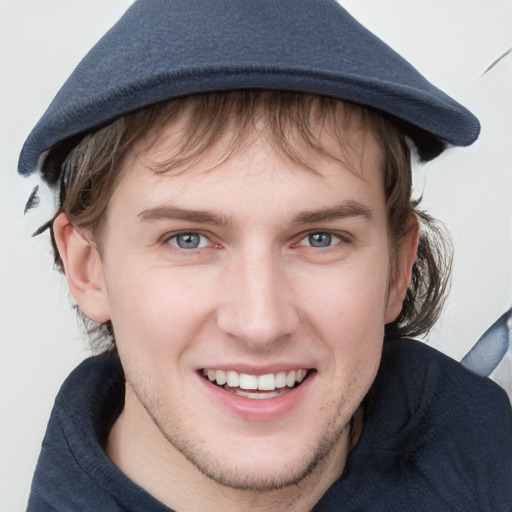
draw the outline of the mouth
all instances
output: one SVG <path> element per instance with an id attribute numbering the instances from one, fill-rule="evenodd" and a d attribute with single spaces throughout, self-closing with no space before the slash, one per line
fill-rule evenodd
<path id="1" fill-rule="evenodd" d="M 227 371 L 218 369 L 203 369 L 200 374 L 213 384 L 229 392 L 241 397 L 253 399 L 266 399 L 278 397 L 291 391 L 301 385 L 313 371 L 308 369 L 301 368 L 296 370 L 258 375 L 237 372 L 231 370 Z"/>

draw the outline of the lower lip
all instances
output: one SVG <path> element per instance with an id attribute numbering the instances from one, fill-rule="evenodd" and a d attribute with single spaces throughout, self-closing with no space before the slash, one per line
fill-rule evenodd
<path id="1" fill-rule="evenodd" d="M 218 403 L 230 413 L 235 416 L 244 420 L 251 421 L 271 421 L 279 419 L 287 415 L 300 405 L 313 382 L 315 377 L 315 372 L 309 374 L 305 380 L 298 386 L 283 394 L 273 398 L 255 399 L 239 396 L 218 386 L 201 376 L 198 376 L 208 393 L 216 403 Z"/>

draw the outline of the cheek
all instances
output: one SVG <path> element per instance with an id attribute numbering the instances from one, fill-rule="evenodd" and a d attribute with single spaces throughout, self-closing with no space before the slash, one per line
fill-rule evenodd
<path id="1" fill-rule="evenodd" d="M 307 308 L 308 324 L 315 330 L 314 335 L 323 341 L 332 360 L 334 370 L 339 378 L 344 380 L 351 379 L 360 381 L 364 384 L 368 379 L 373 380 L 380 358 L 384 336 L 384 322 L 387 300 L 387 268 L 381 264 L 373 267 L 367 267 L 363 270 L 345 269 L 323 281 L 324 286 L 318 287 L 318 280 L 307 287 Z"/>
<path id="2" fill-rule="evenodd" d="M 192 344 L 197 337 L 198 331 L 204 324 L 211 306 L 206 299 L 211 293 L 207 292 L 205 283 L 193 282 L 183 273 L 157 268 L 145 268 L 131 261 L 124 265 L 120 262 L 109 274 L 109 279 L 107 283 L 111 313 L 111 318 L 118 348 L 138 352 L 146 351 L 149 358 L 158 362 L 161 355 L 171 352 L 175 355 Z M 124 272 L 123 267 L 131 271 Z"/>
<path id="3" fill-rule="evenodd" d="M 363 333 L 368 329 L 373 329 L 379 326 L 383 329 L 388 293 L 388 267 L 377 259 L 373 265 L 350 265 L 334 269 L 330 269 L 322 274 L 311 275 L 306 282 L 302 282 L 295 292 L 303 294 L 303 301 L 310 315 L 315 317 L 324 328 L 345 331 L 351 331 L 357 337 L 358 332 Z"/>

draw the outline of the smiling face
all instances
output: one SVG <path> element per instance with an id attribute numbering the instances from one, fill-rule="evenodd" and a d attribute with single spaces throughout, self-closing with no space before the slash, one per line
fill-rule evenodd
<path id="1" fill-rule="evenodd" d="M 385 324 L 398 316 L 407 283 L 415 237 L 402 245 L 397 282 L 391 283 L 390 251 L 382 171 L 385 152 L 364 123 L 350 123 L 343 163 L 304 149 L 309 160 L 315 163 L 315 174 L 276 154 L 263 133 L 253 132 L 242 150 L 223 161 L 221 143 L 183 173 L 156 174 L 148 168 L 167 157 L 169 142 L 177 137 L 177 125 L 167 126 L 156 144 L 131 153 L 124 163 L 123 175 L 111 198 L 100 253 L 86 260 L 94 291 L 74 294 L 83 312 L 98 321 L 111 320 L 126 379 L 126 405 L 114 428 L 107 450 L 122 469 L 158 497 L 160 485 L 135 469 L 129 455 L 116 451 L 116 444 L 130 440 L 132 455 L 141 454 L 138 466 L 157 467 L 187 481 L 206 477 L 235 489 L 260 490 L 282 488 L 298 482 L 312 473 L 328 474 L 326 487 L 341 473 L 347 453 L 350 421 L 374 379 L 380 360 Z"/>

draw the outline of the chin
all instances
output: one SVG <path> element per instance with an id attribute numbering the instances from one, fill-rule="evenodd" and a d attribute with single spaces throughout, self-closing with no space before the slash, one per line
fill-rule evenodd
<path id="1" fill-rule="evenodd" d="M 227 450 L 218 443 L 214 451 L 205 452 L 199 446 L 212 446 L 211 441 L 192 445 L 187 442 L 181 443 L 179 439 L 166 436 L 169 443 L 183 455 L 203 475 L 220 485 L 242 491 L 268 492 L 296 485 L 313 474 L 326 464 L 340 466 L 337 473 L 341 474 L 345 460 L 343 456 L 349 434 L 349 425 L 345 422 L 336 429 L 329 429 L 313 442 L 306 435 L 303 439 L 308 439 L 309 446 L 300 439 L 280 436 L 274 439 L 263 437 L 259 439 L 245 440 L 237 445 L 226 441 Z"/>

